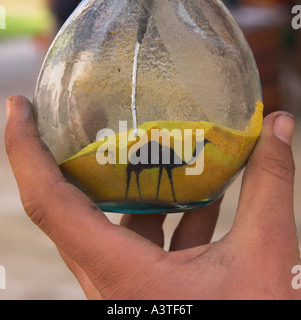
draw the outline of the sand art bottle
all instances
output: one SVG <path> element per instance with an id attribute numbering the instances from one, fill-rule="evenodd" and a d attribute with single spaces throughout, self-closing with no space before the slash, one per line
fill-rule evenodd
<path id="1" fill-rule="evenodd" d="M 87 0 L 82 2 L 59 32 L 48 52 L 38 79 L 34 100 L 34 110 L 41 136 L 52 152 L 66 178 L 88 195 L 103 211 L 127 213 L 164 213 L 181 212 L 208 205 L 220 197 L 242 169 L 251 153 L 261 131 L 263 106 L 260 81 L 256 64 L 251 50 L 239 27 L 220 0 Z"/>

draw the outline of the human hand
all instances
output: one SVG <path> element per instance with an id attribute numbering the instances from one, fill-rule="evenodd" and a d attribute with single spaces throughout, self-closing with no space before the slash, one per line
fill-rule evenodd
<path id="1" fill-rule="evenodd" d="M 248 163 L 244 174 L 238 208 L 233 226 L 227 235 L 217 242 L 210 242 L 218 215 L 220 200 L 208 207 L 184 214 L 171 240 L 170 252 L 163 251 L 163 235 L 162 226 L 165 215 L 124 215 L 120 226 L 112 224 L 90 199 L 78 189 L 65 181 L 52 155 L 47 147 L 40 139 L 31 111 L 31 104 L 25 97 L 15 96 L 7 100 L 8 119 L 5 136 L 7 153 L 17 181 L 23 206 L 28 215 L 49 237 L 56 245 L 65 261 L 78 280 L 89 299 L 217 299 L 301 299 L 301 291 L 294 290 L 291 285 L 292 277 L 292 266 L 300 264 L 300 259 L 293 206 L 294 162 L 290 145 L 295 127 L 295 121 L 289 114 L 282 112 L 274 113 L 265 118 L 261 136 Z"/>

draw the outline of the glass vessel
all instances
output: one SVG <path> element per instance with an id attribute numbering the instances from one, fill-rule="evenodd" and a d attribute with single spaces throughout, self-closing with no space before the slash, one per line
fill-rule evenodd
<path id="1" fill-rule="evenodd" d="M 47 54 L 38 79 L 34 99 L 34 111 L 41 137 L 49 147 L 66 178 L 86 193 L 103 211 L 126 213 L 164 213 L 181 212 L 206 206 L 220 197 L 244 166 L 260 134 L 263 108 L 260 80 L 253 54 L 243 34 L 222 2 L 218 0 L 87 0 L 82 2 L 59 32 Z"/>

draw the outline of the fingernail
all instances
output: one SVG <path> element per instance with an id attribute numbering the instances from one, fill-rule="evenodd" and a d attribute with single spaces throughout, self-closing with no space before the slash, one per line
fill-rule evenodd
<path id="1" fill-rule="evenodd" d="M 6 112 L 7 120 L 8 120 L 11 113 L 11 107 L 12 101 L 9 97 L 7 100 L 6 98 Z"/>
<path id="2" fill-rule="evenodd" d="M 293 115 L 292 115 L 288 113 L 282 113 L 277 116 L 274 122 L 274 133 L 276 137 L 277 137 L 284 142 L 291 146 L 296 127 L 296 120 Z"/>

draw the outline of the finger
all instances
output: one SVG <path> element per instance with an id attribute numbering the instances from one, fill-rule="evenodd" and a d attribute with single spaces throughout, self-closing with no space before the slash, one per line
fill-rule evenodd
<path id="1" fill-rule="evenodd" d="M 264 248 L 271 254 L 279 255 L 279 249 L 290 254 L 292 249 L 298 256 L 296 229 L 293 206 L 294 184 L 294 175 L 295 169 L 291 146 L 292 140 L 296 125 L 294 118 L 289 114 L 282 112 L 278 112 L 270 115 L 264 120 L 261 136 L 257 144 L 249 161 L 244 174 L 238 208 L 232 232 L 235 232 L 238 237 L 239 241 L 250 248 L 252 247 L 255 251 Z"/>
<path id="2" fill-rule="evenodd" d="M 94 284 L 108 290 L 114 289 L 120 291 L 124 280 L 128 284 L 134 283 L 131 279 L 142 277 L 150 266 L 152 261 L 156 261 L 165 253 L 149 241 L 122 227 L 113 225 L 86 195 L 72 185 L 66 183 L 52 155 L 44 143 L 40 140 L 31 111 L 31 103 L 23 97 L 17 96 L 11 98 L 7 105 L 11 110 L 6 129 L 6 150 L 13 169 L 20 193 L 22 202 L 26 212 L 37 225 L 53 240 L 55 244 L 82 268 Z M 132 265 L 136 265 L 133 271 Z"/>
<path id="3" fill-rule="evenodd" d="M 73 260 L 66 254 L 63 251 L 59 250 L 59 252 L 62 258 L 70 270 L 74 275 L 80 284 L 82 288 L 86 295 L 87 299 L 92 300 L 103 300 L 99 292 L 92 282 L 91 281 L 83 269 Z"/>
<path id="4" fill-rule="evenodd" d="M 184 214 L 175 231 L 171 240 L 170 251 L 182 250 L 202 245 L 207 244 L 211 241 L 214 231 L 218 217 L 222 198 L 221 198 L 209 206 L 196 210 L 191 211 Z"/>
<path id="5" fill-rule="evenodd" d="M 7 113 L 9 116 L 6 128 L 5 139 L 6 150 L 14 172 L 18 176 L 23 176 L 27 179 L 19 179 L 18 183 L 20 188 L 24 190 L 27 184 L 38 190 L 42 184 L 51 184 L 54 182 L 60 182 L 64 181 L 62 174 L 58 169 L 55 161 L 46 145 L 40 140 L 38 131 L 34 123 L 31 108 L 31 103 L 26 98 L 19 96 L 8 98 L 7 101 Z M 38 177 L 40 173 L 43 173 L 44 180 L 40 183 Z M 25 165 L 29 162 L 37 166 L 32 168 Z M 34 160 L 36 159 L 41 160 L 40 162 Z"/>
<path id="6" fill-rule="evenodd" d="M 125 214 L 122 218 L 120 224 L 125 227 L 133 231 L 163 248 L 164 244 L 164 233 L 162 228 L 166 215 L 162 214 L 135 214 L 131 215 Z"/>

